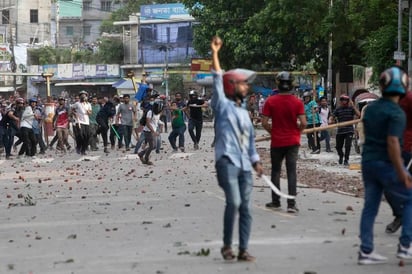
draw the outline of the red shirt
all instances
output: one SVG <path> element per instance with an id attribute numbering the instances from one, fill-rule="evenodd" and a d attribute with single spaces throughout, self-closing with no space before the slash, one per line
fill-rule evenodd
<path id="1" fill-rule="evenodd" d="M 303 102 L 293 95 L 287 94 L 277 94 L 269 97 L 265 102 L 262 113 L 265 116 L 270 118 L 272 122 L 271 143 L 271 148 L 280 147 L 300 145 L 301 133 L 298 127 L 297 122 L 299 115 L 305 115 Z"/>
<path id="2" fill-rule="evenodd" d="M 403 151 L 410 152 L 412 152 L 412 91 L 407 91 L 406 96 L 401 99 L 399 103 L 401 107 L 404 111 L 405 113 L 407 122 L 403 137 Z"/>

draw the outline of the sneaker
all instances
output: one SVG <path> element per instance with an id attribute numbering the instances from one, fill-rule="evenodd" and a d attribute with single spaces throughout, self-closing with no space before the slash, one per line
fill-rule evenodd
<path id="1" fill-rule="evenodd" d="M 312 150 L 311 154 L 320 154 L 320 149 L 318 149 L 313 151 Z"/>
<path id="2" fill-rule="evenodd" d="M 400 217 L 395 217 L 395 218 L 391 223 L 386 226 L 386 228 L 385 232 L 390 234 L 394 233 L 400 228 L 401 224 L 402 224 L 401 219 Z"/>
<path id="3" fill-rule="evenodd" d="M 103 151 L 105 152 L 103 153 L 109 153 L 108 149 L 105 147 Z"/>
<path id="4" fill-rule="evenodd" d="M 185 152 L 185 148 L 184 147 L 180 147 L 181 152 L 184 153 Z"/>
<path id="5" fill-rule="evenodd" d="M 339 164 L 342 164 L 343 162 L 343 158 L 340 157 L 339 160 Z"/>
<path id="6" fill-rule="evenodd" d="M 280 203 L 270 202 L 271 203 L 267 203 L 266 206 L 265 204 L 266 208 L 275 210 L 279 210 L 281 209 L 281 205 Z"/>
<path id="7" fill-rule="evenodd" d="M 288 206 L 287 208 L 287 212 L 290 213 L 298 213 L 299 211 L 297 207 L 295 206 Z"/>
<path id="8" fill-rule="evenodd" d="M 177 153 L 178 151 L 178 149 L 176 147 L 174 150 L 173 148 L 173 153 Z"/>
<path id="9" fill-rule="evenodd" d="M 412 259 L 412 246 L 411 244 L 409 248 L 404 247 L 400 244 L 399 243 L 398 248 L 397 257 L 401 259 Z"/>
<path id="10" fill-rule="evenodd" d="M 153 165 L 153 162 L 150 161 L 146 161 L 146 165 Z"/>
<path id="11" fill-rule="evenodd" d="M 380 264 L 386 263 L 387 262 L 387 258 L 377 253 L 373 252 L 372 252 L 368 254 L 364 253 L 361 251 L 359 251 L 358 256 L 358 264 L 361 265 Z"/>
<path id="12" fill-rule="evenodd" d="M 256 261 L 256 257 L 255 257 L 251 255 L 245 250 L 243 251 L 239 251 L 239 253 L 237 257 L 237 260 L 243 262 L 254 262 Z"/>
<path id="13" fill-rule="evenodd" d="M 349 166 L 349 164 L 347 160 L 344 161 L 344 166 Z"/>
<path id="14" fill-rule="evenodd" d="M 196 142 L 194 145 L 194 150 L 198 150 L 199 148 L 199 146 Z"/>

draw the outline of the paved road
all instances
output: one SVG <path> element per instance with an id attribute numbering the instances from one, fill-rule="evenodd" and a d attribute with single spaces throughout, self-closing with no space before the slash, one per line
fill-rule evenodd
<path id="1" fill-rule="evenodd" d="M 385 224 L 392 220 L 388 206 L 383 203 L 375 228 L 377 250 L 390 258 L 388 264 L 381 266 L 357 266 L 359 216 L 362 206 L 362 199 L 322 191 L 317 189 L 299 188 L 298 205 L 301 211 L 298 216 L 267 210 L 264 206 L 271 194 L 261 179 L 256 179 L 253 197 L 253 229 L 249 251 L 258 258 L 256 263 L 227 263 L 222 260 L 219 251 L 221 246 L 224 197 L 215 180 L 213 151 L 210 147 L 213 131 L 205 127 L 200 151 L 193 151 L 189 140 L 186 153 L 172 154 L 168 146 L 159 154 L 153 154 L 154 167 L 144 167 L 134 155 L 115 150 L 106 156 L 100 150 L 80 159 L 76 153 L 63 156 L 50 152 L 36 159 L 17 159 L 13 161 L 0 160 L 0 241 L 0 273 L 150 273 L 159 274 L 166 273 L 319 273 L 412 273 L 412 262 L 400 268 L 395 255 L 398 233 L 389 236 L 384 233 Z M 202 256 L 202 250 L 211 252 L 208 256 Z M 264 147 L 269 143 L 258 143 Z"/>

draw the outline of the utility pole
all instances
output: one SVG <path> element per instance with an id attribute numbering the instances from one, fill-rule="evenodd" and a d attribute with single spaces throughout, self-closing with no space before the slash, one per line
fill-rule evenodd
<path id="1" fill-rule="evenodd" d="M 398 0 L 398 32 L 397 51 L 399 55 L 402 51 L 402 17 L 403 9 L 402 4 L 403 0 Z M 395 58 L 396 60 L 396 65 L 400 66 L 402 65 L 402 61 L 400 57 L 399 56 Z"/>
<path id="2" fill-rule="evenodd" d="M 12 55 L 10 61 L 11 70 L 14 74 L 16 72 L 17 68 L 17 66 L 15 61 L 14 46 L 12 30 L 12 24 L 9 18 L 9 45 L 11 52 Z M 16 75 L 13 75 L 13 85 L 14 95 L 16 95 L 16 86 L 17 88 L 16 79 Z M 16 23 L 17 25 L 17 22 Z"/>
<path id="3" fill-rule="evenodd" d="M 326 87 L 327 91 L 327 95 L 329 103 L 330 105 L 332 102 L 332 95 L 333 85 L 332 72 L 333 74 L 332 67 L 332 50 L 333 42 L 332 38 L 333 38 L 332 32 L 331 32 L 329 37 L 328 50 L 328 61 L 327 80 L 327 85 Z M 331 13 L 333 6 L 333 0 L 330 0 L 329 13 Z"/>

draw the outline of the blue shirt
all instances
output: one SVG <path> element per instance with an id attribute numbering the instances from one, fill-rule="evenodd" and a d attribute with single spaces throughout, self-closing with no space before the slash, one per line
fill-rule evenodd
<path id="1" fill-rule="evenodd" d="M 318 108 L 318 106 L 316 102 L 312 100 L 306 104 L 304 104 L 305 113 L 307 120 L 307 124 L 310 125 L 317 124 L 321 123 L 319 115 L 319 114 L 316 110 L 313 114 L 312 111 L 316 108 Z"/>
<path id="2" fill-rule="evenodd" d="M 213 94 L 211 102 L 211 106 L 215 114 L 215 130 L 216 134 L 215 153 L 216 162 L 217 161 L 224 156 L 228 157 L 235 166 L 246 171 L 252 171 L 252 164 L 260 160 L 255 147 L 254 133 L 254 129 L 247 110 L 244 108 L 237 106 L 235 102 L 226 98 L 223 88 L 223 83 L 222 72 L 217 72 L 212 70 L 214 80 L 213 85 Z"/>
<path id="3" fill-rule="evenodd" d="M 402 146 L 403 134 L 406 123 L 406 117 L 403 111 L 399 105 L 385 98 L 381 98 L 378 100 L 369 104 L 365 111 L 363 119 L 365 138 L 365 142 L 363 146 L 362 155 L 362 162 L 373 161 L 390 161 L 387 149 L 387 136 L 396 136 L 399 140 L 400 146 Z"/>

